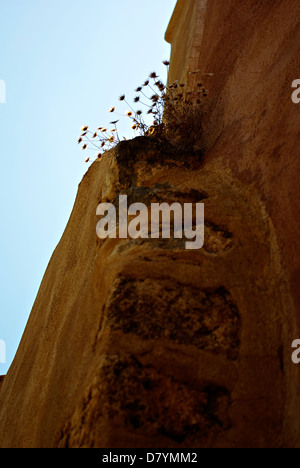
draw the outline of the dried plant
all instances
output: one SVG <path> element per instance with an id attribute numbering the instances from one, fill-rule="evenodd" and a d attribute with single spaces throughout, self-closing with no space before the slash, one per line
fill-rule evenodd
<path id="1" fill-rule="evenodd" d="M 201 81 L 197 82 L 196 90 L 189 91 L 185 83 L 176 82 L 167 86 L 160 80 L 156 72 L 152 72 L 149 77 L 142 85 L 135 89 L 136 95 L 133 100 L 133 106 L 128 102 L 125 93 L 119 97 L 119 101 L 125 104 L 128 108 L 127 112 L 119 113 L 114 106 L 109 109 L 109 113 L 117 116 L 117 120 L 112 120 L 108 127 L 100 127 L 95 131 L 90 131 L 88 126 L 83 126 L 81 135 L 77 142 L 82 145 L 83 150 L 93 150 L 98 152 L 97 156 L 100 160 L 104 152 L 114 147 L 121 141 L 117 125 L 121 117 L 128 119 L 135 136 L 155 137 L 163 141 L 176 150 L 192 152 L 199 150 L 198 142 L 202 139 L 205 128 L 205 123 L 209 105 L 208 92 Z M 169 62 L 164 60 L 164 65 L 169 69 Z M 200 73 L 196 71 L 192 73 L 196 76 Z M 89 156 L 85 162 L 91 161 Z M 138 105 L 138 110 L 133 108 Z"/>

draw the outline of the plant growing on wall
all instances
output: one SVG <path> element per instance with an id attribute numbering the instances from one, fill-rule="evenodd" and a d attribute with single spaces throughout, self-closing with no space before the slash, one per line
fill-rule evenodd
<path id="1" fill-rule="evenodd" d="M 199 143 L 205 129 L 205 121 L 209 105 L 208 93 L 201 81 L 197 81 L 196 89 L 190 90 L 185 83 L 175 82 L 169 85 L 164 84 L 156 72 L 152 72 L 144 83 L 135 89 L 136 95 L 131 105 L 123 93 L 119 98 L 119 102 L 127 106 L 127 111 L 121 113 L 114 107 L 110 107 L 109 112 L 113 117 L 108 126 L 98 128 L 94 131 L 90 130 L 88 126 L 83 127 L 78 143 L 82 145 L 82 150 L 92 150 L 97 152 L 97 158 L 101 159 L 103 152 L 112 148 L 126 138 L 120 138 L 118 124 L 121 118 L 126 118 L 130 124 L 135 136 L 143 136 L 159 139 L 175 150 L 191 152 L 200 150 Z M 170 62 L 164 61 L 164 65 L 168 68 Z M 91 157 L 87 157 L 86 162 L 91 161 Z M 192 72 L 196 75 L 200 72 Z"/>

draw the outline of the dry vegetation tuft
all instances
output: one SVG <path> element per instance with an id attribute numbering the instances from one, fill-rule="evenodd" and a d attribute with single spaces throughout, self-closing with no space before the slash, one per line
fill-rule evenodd
<path id="1" fill-rule="evenodd" d="M 196 90 L 190 91 L 184 83 L 175 82 L 167 86 L 160 79 L 156 72 L 152 72 L 144 83 L 135 89 L 136 95 L 131 106 L 124 93 L 119 97 L 119 101 L 126 105 L 129 110 L 120 114 L 114 106 L 109 109 L 109 113 L 115 117 L 107 127 L 100 127 L 95 131 L 90 131 L 88 126 L 84 126 L 77 144 L 82 144 L 82 149 L 97 151 L 97 158 L 101 159 L 102 153 L 114 147 L 122 140 L 127 140 L 119 136 L 118 123 L 122 117 L 128 119 L 135 136 L 144 136 L 159 139 L 178 151 L 189 152 L 202 150 L 201 146 L 211 106 L 211 102 L 208 96 L 208 92 L 201 81 L 197 82 Z M 164 65 L 169 68 L 169 61 L 164 61 Z M 92 158 L 88 157 L 85 162 L 90 162 Z M 199 72 L 193 72 L 197 78 Z"/>

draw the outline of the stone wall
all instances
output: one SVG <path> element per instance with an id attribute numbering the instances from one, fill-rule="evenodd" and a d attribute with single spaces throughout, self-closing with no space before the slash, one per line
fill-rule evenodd
<path id="1" fill-rule="evenodd" d="M 196 67 L 201 70 L 214 105 L 215 126 L 223 130 L 204 156 L 171 152 L 155 137 L 144 137 L 123 143 L 92 165 L 80 184 L 74 208 L 64 234 L 50 261 L 16 356 L 0 390 L 0 447 L 177 447 L 300 447 L 298 369 L 291 361 L 291 342 L 298 336 L 299 278 L 299 253 L 297 242 L 299 232 L 298 135 L 298 107 L 291 102 L 291 83 L 299 71 L 299 8 L 297 0 L 271 1 L 229 0 L 220 6 L 220 0 L 179 1 L 166 35 L 173 42 L 170 80 L 183 79 Z M 148 204 L 154 201 L 205 202 L 205 242 L 202 250 L 186 251 L 179 239 L 162 240 L 98 239 L 96 235 L 96 208 L 101 201 L 113 202 L 119 193 L 127 193 L 130 199 Z M 211 136 L 216 132 L 212 118 Z"/>

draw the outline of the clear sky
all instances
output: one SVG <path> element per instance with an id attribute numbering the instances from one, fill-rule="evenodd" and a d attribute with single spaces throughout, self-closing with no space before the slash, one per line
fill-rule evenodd
<path id="1" fill-rule="evenodd" d="M 84 160 L 87 155 L 78 148 L 77 141 L 82 125 L 89 125 L 93 128 L 108 124 L 111 119 L 108 109 L 118 103 L 119 94 L 125 93 L 134 96 L 133 90 L 144 82 L 150 72 L 155 71 L 165 80 L 166 71 L 161 62 L 170 57 L 170 46 L 164 40 L 164 34 L 177 0 L 87 0 L 83 1 L 75 0 L 0 0 L 0 79 L 6 83 L 6 104 L 0 103 L 1 179 L 0 187 L 1 203 L 0 284 L 0 340 L 6 341 L 6 364 L 0 364 L 0 375 L 5 374 L 12 361 L 23 332 L 44 273 L 53 251 L 62 236 L 73 206 L 79 182 L 87 169 Z"/>

